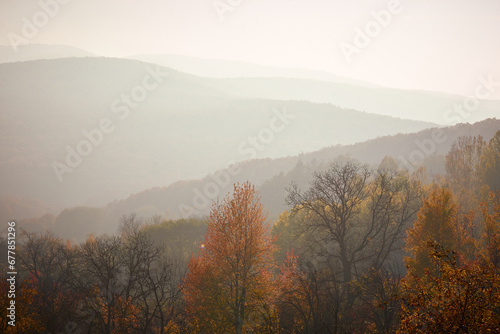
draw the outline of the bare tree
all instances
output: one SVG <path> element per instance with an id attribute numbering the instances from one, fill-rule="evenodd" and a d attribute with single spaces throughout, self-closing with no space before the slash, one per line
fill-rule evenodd
<path id="1" fill-rule="evenodd" d="M 122 236 L 122 242 L 124 250 L 123 272 L 125 279 L 122 278 L 122 286 L 119 292 L 123 299 L 129 301 L 138 308 L 138 324 L 133 328 L 144 333 L 156 332 L 163 333 L 165 328 L 176 315 L 177 310 L 175 307 L 181 296 L 179 287 L 182 281 L 183 274 L 179 273 L 180 265 L 172 263 L 164 255 L 163 247 L 155 246 L 150 235 L 140 228 L 135 228 L 133 224 L 129 224 L 129 228 Z M 127 317 L 128 309 L 122 309 L 122 317 Z M 122 332 L 128 328 L 121 328 Z"/>
<path id="2" fill-rule="evenodd" d="M 183 275 L 179 270 L 181 266 L 170 262 L 165 256 L 163 247 L 155 246 L 149 233 L 144 230 L 143 221 L 132 214 L 122 218 L 120 232 L 120 236 L 103 236 L 96 238 L 89 238 L 81 247 L 81 271 L 78 276 L 79 289 L 86 292 L 87 298 L 83 307 L 93 315 L 93 320 L 88 331 L 95 333 L 110 333 L 114 332 L 127 333 L 163 333 L 169 324 L 175 323 L 181 294 L 179 290 Z"/>
<path id="3" fill-rule="evenodd" d="M 303 192 L 293 185 L 288 191 L 287 204 L 292 206 L 292 214 L 302 213 L 304 219 L 301 225 L 301 232 L 309 238 L 309 251 L 314 263 L 328 268 L 333 286 L 341 290 L 331 294 L 338 295 L 343 302 L 343 309 L 349 309 L 353 304 L 356 297 L 351 283 L 366 271 L 381 269 L 394 251 L 401 249 L 403 233 L 407 225 L 412 222 L 419 207 L 421 197 L 419 184 L 411 180 L 408 175 L 388 170 L 370 171 L 367 166 L 351 162 L 343 164 L 334 164 L 326 171 L 316 173 L 309 189 Z"/>
<path id="4" fill-rule="evenodd" d="M 139 298 L 139 304 L 141 307 L 141 316 L 142 322 L 141 327 L 145 333 L 152 329 L 156 332 L 163 334 L 165 330 L 169 331 L 168 326 L 174 326 L 178 321 L 180 306 L 180 302 L 182 298 L 180 287 L 184 274 L 179 271 L 180 266 L 170 262 L 162 257 L 160 257 L 147 264 L 147 267 L 141 272 L 138 284 Z"/>
<path id="5" fill-rule="evenodd" d="M 119 278 L 122 274 L 122 270 L 125 259 L 121 239 L 117 237 L 102 236 L 97 238 L 89 238 L 85 243 L 81 245 L 81 258 L 83 263 L 81 271 L 78 275 L 79 290 L 83 291 L 86 295 L 85 308 L 90 310 L 93 315 L 93 317 L 90 327 L 91 332 L 102 333 L 112 333 L 116 326 L 115 321 L 116 314 L 118 307 L 117 303 L 121 291 Z"/>
<path id="6" fill-rule="evenodd" d="M 31 282 L 37 293 L 36 297 L 33 301 L 43 319 L 45 329 L 52 332 L 59 332 L 64 330 L 66 324 L 79 319 L 75 311 L 76 305 L 81 297 L 71 289 L 72 278 L 78 262 L 76 248 L 47 232 L 46 234 L 23 233 L 21 239 L 21 248 L 19 253 L 19 257 L 21 264 L 21 270 L 25 279 Z"/>

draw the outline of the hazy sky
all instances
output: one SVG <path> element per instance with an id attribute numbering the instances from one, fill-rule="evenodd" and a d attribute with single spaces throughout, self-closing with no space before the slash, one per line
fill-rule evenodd
<path id="1" fill-rule="evenodd" d="M 45 23 L 41 4 L 48 4 L 51 9 L 56 0 L 0 0 L 0 44 L 9 45 L 8 33 L 14 33 L 23 36 L 22 30 L 26 20 L 32 22 L 37 18 L 41 29 L 29 41 L 36 44 L 59 44 L 75 46 L 100 55 L 111 56 L 157 53 L 169 53 L 208 58 L 234 59 L 287 67 L 312 68 L 395 87 L 428 89 L 472 95 L 480 76 L 491 76 L 500 82 L 500 0 L 393 0 L 389 1 L 365 0 L 144 0 L 64 0 Z M 361 30 L 370 29 L 369 45 L 354 44 L 357 28 Z M 349 63 L 341 50 L 342 43 L 356 47 L 356 54 L 352 54 Z M 377 24 L 372 12 L 392 13 L 384 24 Z M 214 5 L 226 8 L 222 20 Z M 500 85 L 494 97 L 500 98 Z"/>

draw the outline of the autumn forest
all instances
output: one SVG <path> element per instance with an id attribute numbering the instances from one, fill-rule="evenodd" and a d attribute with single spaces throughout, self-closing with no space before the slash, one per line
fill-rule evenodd
<path id="1" fill-rule="evenodd" d="M 481 136 L 462 136 L 454 143 L 446 156 L 446 173 L 432 176 L 423 168 L 411 173 L 399 167 L 392 157 L 386 156 L 375 169 L 352 159 L 334 162 L 313 174 L 307 188 L 291 182 L 283 199 L 289 207 L 274 221 L 269 220 L 259 194 L 249 182 L 234 184 L 233 192 L 214 201 L 207 217 L 172 220 L 163 220 L 159 217 L 144 219 L 133 214 L 122 216 L 118 232 L 112 235 L 91 235 L 81 244 L 65 240 L 49 232 L 33 233 L 18 231 L 16 307 L 16 326 L 8 326 L 9 280 L 2 279 L 0 331 L 4 333 L 386 333 L 499 333 L 500 327 L 500 131 L 487 143 Z M 8 261 L 2 257 L 2 273 L 8 272 Z"/>

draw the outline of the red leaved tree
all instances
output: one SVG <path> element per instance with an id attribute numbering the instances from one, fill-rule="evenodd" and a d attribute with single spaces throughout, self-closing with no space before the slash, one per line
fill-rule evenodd
<path id="1" fill-rule="evenodd" d="M 260 328 L 268 327 L 267 322 L 272 319 L 274 290 L 272 275 L 275 267 L 272 255 L 276 249 L 270 236 L 261 204 L 252 185 L 247 182 L 242 185 L 237 184 L 231 197 L 227 197 L 221 202 L 217 201 L 211 210 L 206 237 L 203 247 L 197 257 L 192 257 L 188 265 L 189 271 L 183 288 L 188 312 L 193 325 L 192 331 L 204 333 L 243 333 Z"/>

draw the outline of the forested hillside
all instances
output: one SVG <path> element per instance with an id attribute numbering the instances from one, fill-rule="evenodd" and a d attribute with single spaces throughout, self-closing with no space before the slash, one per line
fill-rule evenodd
<path id="1" fill-rule="evenodd" d="M 314 172 L 323 170 L 333 162 L 355 160 L 377 169 L 386 156 L 390 156 L 398 167 L 413 172 L 425 166 L 429 181 L 445 174 L 445 155 L 460 136 L 480 136 L 489 141 L 500 128 L 500 120 L 493 119 L 474 124 L 462 124 L 447 128 L 437 128 L 425 130 L 417 133 L 382 137 L 358 144 L 334 146 L 315 152 L 277 159 L 260 159 L 250 160 L 226 169 L 221 169 L 198 180 L 180 181 L 166 187 L 157 187 L 131 195 L 127 198 L 114 201 L 102 207 L 81 206 L 66 209 L 56 216 L 46 216 L 39 220 L 44 228 L 52 227 L 60 236 L 82 240 L 89 234 L 111 233 L 116 230 L 120 216 L 135 213 L 141 217 L 147 218 L 156 215 L 171 219 L 202 217 L 208 214 L 212 202 L 230 192 L 234 183 L 249 181 L 255 185 L 262 197 L 264 208 L 274 221 L 287 207 L 283 196 L 292 182 L 305 186 L 309 183 Z M 26 228 L 38 231 L 37 219 L 26 220 Z M 441 140 L 432 141 L 434 135 Z"/>
<path id="2" fill-rule="evenodd" d="M 497 332 L 500 325 L 500 275 L 500 129 L 487 141 L 480 135 L 459 136 L 445 155 L 445 173 L 439 176 L 428 174 L 423 167 L 412 173 L 399 167 L 395 159 L 386 156 L 376 168 L 344 156 L 309 171 L 300 163 L 288 175 L 292 182 L 282 196 L 288 207 L 276 220 L 269 220 L 264 210 L 265 201 L 250 182 L 232 184 L 233 191 L 211 204 L 208 217 L 164 221 L 160 216 L 142 218 L 133 213 L 122 216 L 112 235 L 90 235 L 78 244 L 49 233 L 21 233 L 18 253 L 19 259 L 18 325 L 30 332 L 57 331 L 70 327 L 98 333 L 143 331 L 174 333 L 323 333 L 335 331 L 341 333 L 438 333 L 463 332 L 472 328 L 480 333 Z M 100 209 L 80 208 L 82 221 L 72 220 L 79 226 L 111 218 Z M 9 264 L 4 256 L 0 264 L 6 272 Z M 3 319 L 7 319 L 7 305 L 3 297 Z M 9 281 L 2 280 L 2 291 L 9 290 Z M 22 222 L 13 222 L 11 228 L 22 228 Z M 8 321 L 2 321 L 0 327 L 6 331 Z M 56 221 L 55 231 L 65 231 Z M 7 238 L 0 242 L 7 247 Z"/>

